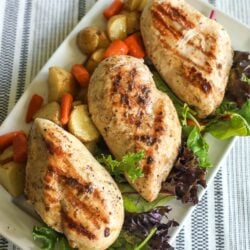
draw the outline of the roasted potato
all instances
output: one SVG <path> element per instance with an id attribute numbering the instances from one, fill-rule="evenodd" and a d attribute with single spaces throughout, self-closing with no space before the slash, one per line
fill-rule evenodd
<path id="1" fill-rule="evenodd" d="M 90 117 L 88 110 L 87 105 L 79 105 L 74 107 L 70 115 L 70 116 L 68 124 L 68 130 L 80 140 L 84 143 L 88 143 L 90 142 L 97 141 L 99 137 L 99 133 L 98 131 L 94 125 Z"/>
<path id="2" fill-rule="evenodd" d="M 143 11 L 143 10 L 146 5 L 148 0 L 141 0 L 139 5 L 137 9 L 139 11 Z"/>
<path id="3" fill-rule="evenodd" d="M 22 194 L 24 190 L 25 174 L 25 165 L 20 163 L 17 163 L 13 161 L 12 161 L 0 166 L 0 182 L 5 189 L 13 196 L 16 197 Z"/>
<path id="4" fill-rule="evenodd" d="M 77 44 L 82 53 L 89 55 L 89 54 L 93 53 L 96 49 L 101 48 L 107 48 L 110 42 L 107 36 L 104 31 L 100 31 L 98 28 L 92 27 L 87 27 L 79 32 L 77 36 Z"/>
<path id="5" fill-rule="evenodd" d="M 35 113 L 34 118 L 42 118 L 47 119 L 54 122 L 55 123 L 59 125 L 61 125 L 60 118 L 60 105 L 56 102 L 51 102 L 45 105 L 39 110 Z"/>
<path id="6" fill-rule="evenodd" d="M 126 0 L 124 4 L 124 8 L 130 11 L 138 10 L 136 9 L 139 8 L 141 1 L 142 0 Z"/>
<path id="7" fill-rule="evenodd" d="M 126 15 L 120 14 L 119 15 L 115 15 L 108 20 L 107 27 L 107 32 L 110 40 L 113 41 L 118 39 L 122 40 L 126 38 L 127 36 L 127 26 Z"/>
<path id="8" fill-rule="evenodd" d="M 7 148 L 1 153 L 0 158 L 0 164 L 4 164 L 8 162 L 13 160 L 13 147 L 11 146 Z"/>
<path id="9" fill-rule="evenodd" d="M 141 11 L 142 11 L 145 6 L 147 2 L 147 0 L 126 0 L 124 6 L 124 8 L 129 10 L 132 11 L 136 10 Z"/>
<path id="10" fill-rule="evenodd" d="M 102 48 L 106 49 L 109 45 L 110 43 L 110 41 L 107 36 L 105 32 L 104 31 L 100 31 L 99 34 L 99 40 L 98 47 L 99 49 Z"/>
<path id="11" fill-rule="evenodd" d="M 59 67 L 52 67 L 49 69 L 48 86 L 48 101 L 51 102 L 55 101 L 60 102 L 62 95 L 67 92 L 73 95 L 74 97 L 76 90 L 76 84 L 74 79 L 71 73 Z"/>
<path id="12" fill-rule="evenodd" d="M 140 13 L 137 11 L 128 11 L 124 10 L 120 13 L 123 14 L 126 16 L 127 32 L 127 34 L 130 34 L 135 32 L 139 30 L 140 28 Z"/>
<path id="13" fill-rule="evenodd" d="M 96 50 L 89 58 L 87 61 L 85 67 L 86 65 L 87 70 L 91 73 L 93 73 L 93 72 L 97 66 L 101 61 L 103 58 L 103 54 L 104 56 L 105 49 L 101 48 L 101 49 Z"/>

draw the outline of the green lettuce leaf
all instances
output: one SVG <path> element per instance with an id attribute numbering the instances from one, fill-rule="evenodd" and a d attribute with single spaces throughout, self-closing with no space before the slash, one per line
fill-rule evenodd
<path id="1" fill-rule="evenodd" d="M 41 250 L 53 250 L 59 248 L 57 249 L 64 250 L 72 250 L 72 248 L 70 247 L 68 242 L 64 235 L 62 234 L 57 233 L 56 231 L 51 228 L 47 226 L 35 226 L 33 229 L 32 235 L 34 240 L 36 241 L 37 240 L 41 242 L 42 244 Z"/>
<path id="2" fill-rule="evenodd" d="M 250 100 L 248 100 L 239 110 L 234 102 L 223 102 L 221 106 L 216 110 L 216 116 L 212 119 L 211 119 L 207 125 L 206 130 L 208 132 L 218 139 L 224 140 L 235 136 L 249 136 L 250 134 Z"/>
<path id="3" fill-rule="evenodd" d="M 198 159 L 199 163 L 199 166 L 202 168 L 206 168 L 211 167 L 211 163 L 208 157 L 208 152 L 209 146 L 206 142 L 204 138 L 202 136 L 198 128 L 194 126 L 188 136 L 187 141 L 187 145 L 190 150 L 195 154 Z"/>
<path id="4" fill-rule="evenodd" d="M 132 182 L 143 175 L 142 169 L 138 166 L 139 161 L 143 159 L 144 157 L 144 153 L 145 152 L 142 151 L 135 153 L 129 153 L 124 156 L 123 157 L 121 161 L 120 161 L 113 159 L 111 155 L 104 155 L 102 154 L 98 159 L 99 162 L 104 165 L 111 175 L 113 175 L 116 180 L 118 181 L 121 179 L 121 175 L 125 174 L 125 172 Z"/>
<path id="5" fill-rule="evenodd" d="M 167 194 L 162 194 L 160 193 L 157 198 L 153 202 L 149 202 L 144 199 L 128 184 L 118 184 L 119 187 L 123 197 L 125 211 L 127 212 L 134 213 L 138 213 L 147 212 L 158 206 L 166 205 L 167 202 L 173 199 L 173 196 L 165 195 Z"/>

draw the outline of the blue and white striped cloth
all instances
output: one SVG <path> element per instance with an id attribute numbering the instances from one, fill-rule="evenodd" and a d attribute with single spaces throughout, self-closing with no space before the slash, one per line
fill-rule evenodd
<path id="1" fill-rule="evenodd" d="M 27 86 L 66 36 L 95 2 L 95 0 L 6 0 L 0 0 L 0 124 L 12 108 Z M 237 141 L 227 160 L 222 166 L 213 183 L 178 236 L 174 244 L 177 250 L 200 250 L 213 249 L 250 250 L 250 138 L 244 138 Z M 217 8 L 231 15 L 250 26 L 250 0 L 209 0 Z M 0 250 L 18 249 L 10 242 L 0 237 Z"/>

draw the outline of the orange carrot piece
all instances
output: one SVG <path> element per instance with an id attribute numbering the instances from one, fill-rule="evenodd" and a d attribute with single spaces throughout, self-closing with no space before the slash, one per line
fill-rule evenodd
<path id="1" fill-rule="evenodd" d="M 123 7 L 123 1 L 119 0 L 114 0 L 113 3 L 104 10 L 103 15 L 108 19 L 113 16 L 119 13 Z"/>
<path id="2" fill-rule="evenodd" d="M 61 103 L 61 118 L 60 118 L 62 125 L 66 125 L 68 123 L 70 114 L 72 108 L 73 98 L 71 94 L 67 93 L 66 93 L 62 96 Z"/>
<path id="3" fill-rule="evenodd" d="M 90 76 L 89 72 L 87 70 L 83 65 L 79 64 L 76 64 L 72 66 L 71 72 L 79 84 L 80 86 L 85 87 L 89 84 Z"/>
<path id="4" fill-rule="evenodd" d="M 190 126 L 196 126 L 195 122 L 193 120 L 189 119 L 187 119 L 187 125 Z"/>
<path id="5" fill-rule="evenodd" d="M 27 158 L 28 148 L 28 143 L 27 138 L 25 134 L 18 134 L 14 137 L 13 142 L 13 159 L 15 162 L 22 163 L 26 162 Z"/>
<path id="6" fill-rule="evenodd" d="M 107 58 L 111 56 L 118 55 L 126 55 L 128 52 L 128 48 L 126 44 L 121 40 L 116 40 L 112 42 L 109 46 L 104 53 L 104 58 Z"/>
<path id="7" fill-rule="evenodd" d="M 146 54 L 141 37 L 138 33 L 134 33 L 125 39 L 124 41 L 126 44 L 129 50 L 128 53 L 130 55 L 139 58 L 144 58 Z"/>
<path id="8" fill-rule="evenodd" d="M 29 104 L 26 116 L 26 122 L 28 123 L 32 121 L 33 120 L 33 116 L 41 107 L 43 103 L 43 97 L 39 96 L 41 95 L 34 94 L 31 99 Z"/>
<path id="9" fill-rule="evenodd" d="M 13 132 L 7 133 L 3 135 L 0 136 L 0 151 L 2 151 L 6 149 L 8 147 L 12 145 L 13 141 L 14 138 L 19 134 L 24 134 L 24 132 L 22 131 L 15 131 Z"/>

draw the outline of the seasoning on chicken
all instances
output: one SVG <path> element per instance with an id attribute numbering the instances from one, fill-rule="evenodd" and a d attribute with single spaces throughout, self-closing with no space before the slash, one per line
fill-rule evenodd
<path id="1" fill-rule="evenodd" d="M 223 99 L 230 69 L 232 64 L 233 52 L 230 39 L 224 28 L 214 20 L 207 18 L 183 0 L 152 0 L 145 8 L 141 17 L 141 31 L 146 49 L 148 55 L 163 78 L 177 96 L 189 105 L 195 107 L 200 117 L 205 117 L 212 113 L 219 106 Z"/>
<path id="2" fill-rule="evenodd" d="M 100 250 L 108 248 L 116 239 L 119 235 L 124 219 L 124 212 L 122 196 L 117 186 L 109 174 L 93 157 L 85 147 L 78 139 L 50 121 L 37 118 L 32 127 L 29 140 L 29 149 L 28 160 L 26 170 L 26 181 L 25 192 L 28 199 L 34 207 L 45 223 L 57 231 L 65 234 L 71 246 L 80 250 Z"/>
<path id="3" fill-rule="evenodd" d="M 181 141 L 181 127 L 178 119 L 177 114 L 172 102 L 167 95 L 156 89 L 151 73 L 147 67 L 143 62 L 143 60 L 128 56 L 113 56 L 101 62 L 91 77 L 88 94 L 88 98 L 89 110 L 93 121 L 103 137 L 114 156 L 119 159 L 129 152 L 135 152 L 144 151 L 145 159 L 141 160 L 139 164 L 143 171 L 144 176 L 139 178 L 133 182 L 127 177 L 131 185 L 148 201 L 152 201 L 157 197 L 161 187 L 161 183 L 166 179 L 176 159 Z"/>

